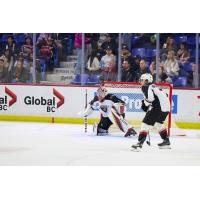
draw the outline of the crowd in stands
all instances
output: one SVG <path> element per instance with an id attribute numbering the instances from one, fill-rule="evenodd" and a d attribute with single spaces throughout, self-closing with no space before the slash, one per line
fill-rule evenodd
<path id="1" fill-rule="evenodd" d="M 161 82 L 173 83 L 176 87 L 193 87 L 193 74 L 195 67 L 195 45 L 196 43 L 194 34 L 183 35 L 181 34 L 161 34 L 160 53 L 159 70 L 158 77 L 158 81 Z M 122 39 L 121 64 L 122 62 L 121 71 L 121 81 L 126 82 L 137 82 L 140 76 L 144 73 L 152 73 L 155 82 L 156 78 L 156 34 L 122 34 Z M 92 53 L 88 56 L 88 60 L 86 69 L 88 74 L 95 74 L 99 75 L 101 82 L 102 80 L 109 81 L 117 81 L 118 45 L 118 40 L 117 35 L 113 34 L 106 34 L 106 37 L 102 44 L 98 44 L 97 49 L 92 49 Z M 87 49 L 89 46 L 89 39 L 87 39 Z"/>
<path id="2" fill-rule="evenodd" d="M 33 34 L 27 34 L 19 33 L 15 34 L 9 33 L 4 34 L 0 34 L 0 83 L 33 83 L 33 44 L 32 40 Z M 68 55 L 72 55 L 74 47 L 74 34 L 54 34 L 42 33 L 40 34 L 36 34 L 36 81 L 38 84 L 42 80 L 46 80 L 46 73 L 53 71 L 54 67 L 59 67 L 59 61 L 66 61 Z"/>
<path id="3" fill-rule="evenodd" d="M 77 57 L 77 62 L 75 66 L 75 80 L 81 73 L 81 69 L 83 65 L 87 79 L 85 83 L 98 84 L 102 81 L 116 81 L 118 73 L 118 34 L 112 33 L 102 34 L 94 33 L 92 34 L 86 33 L 84 42 L 85 46 L 84 57 L 85 63 L 82 63 L 82 34 L 78 33 L 50 33 L 41 33 L 36 35 L 36 81 L 39 83 L 46 80 L 46 74 L 53 71 L 54 67 L 59 67 L 60 61 L 67 61 L 67 56 L 75 54 Z M 195 67 L 195 34 L 160 34 L 160 61 L 158 78 L 160 82 L 165 82 L 172 83 L 176 86 L 185 87 L 192 87 L 193 75 Z M 33 83 L 33 49 L 32 34 L 8 34 L 0 34 L 0 83 Z M 155 81 L 156 77 L 156 34 L 132 34 L 122 34 L 121 67 L 121 81 L 126 82 L 137 82 L 142 74 L 147 72 L 152 74 Z"/>

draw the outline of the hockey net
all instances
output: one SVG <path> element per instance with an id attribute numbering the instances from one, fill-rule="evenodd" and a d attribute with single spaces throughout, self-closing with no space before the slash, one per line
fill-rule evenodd
<path id="1" fill-rule="evenodd" d="M 144 97 L 141 91 L 141 87 L 140 83 L 128 82 L 103 82 L 102 85 L 107 88 L 109 93 L 112 93 L 124 101 L 125 101 L 126 105 L 125 109 L 126 113 L 126 119 L 129 123 L 133 125 L 134 128 L 139 129 L 142 122 L 143 116 L 144 118 L 144 113 L 142 109 L 141 108 L 141 101 Z M 159 83 L 161 84 L 155 84 L 167 93 L 169 98 L 170 104 L 171 109 L 172 107 L 172 85 L 170 84 L 165 84 Z M 172 121 L 172 113 L 171 110 L 165 122 L 165 126 L 167 127 L 169 136 L 171 134 L 171 130 L 172 124 L 176 124 Z"/>

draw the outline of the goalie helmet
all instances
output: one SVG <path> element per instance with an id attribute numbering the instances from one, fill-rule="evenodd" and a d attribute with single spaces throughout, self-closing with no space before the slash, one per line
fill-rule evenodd
<path id="1" fill-rule="evenodd" d="M 97 94 L 98 97 L 101 101 L 104 97 L 105 99 L 105 97 L 107 94 L 107 89 L 104 87 L 100 87 L 99 89 L 98 87 Z"/>
<path id="2" fill-rule="evenodd" d="M 145 84 L 149 84 L 153 82 L 153 78 L 151 74 L 149 73 L 144 73 L 146 74 L 142 74 L 140 78 L 140 82 L 143 82 Z"/>

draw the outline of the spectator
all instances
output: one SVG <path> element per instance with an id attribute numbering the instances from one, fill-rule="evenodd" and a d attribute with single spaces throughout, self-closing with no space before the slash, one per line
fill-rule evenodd
<path id="1" fill-rule="evenodd" d="M 89 57 L 87 65 L 87 69 L 89 70 L 90 74 L 99 74 L 100 72 L 100 67 L 101 69 L 100 62 L 100 53 L 97 52 L 97 50 L 93 50 L 90 57 Z"/>
<path id="2" fill-rule="evenodd" d="M 14 64 L 14 60 L 13 55 L 12 57 L 9 51 L 9 49 L 8 49 L 6 50 L 5 51 L 2 57 L 3 57 L 4 61 L 4 64 L 6 68 L 8 68 L 9 73 L 12 69 Z"/>
<path id="3" fill-rule="evenodd" d="M 142 74 L 149 73 L 149 69 L 147 67 L 146 61 L 143 59 L 141 59 L 139 65 L 139 69 L 136 73 L 136 81 L 140 81 L 139 80 Z"/>
<path id="4" fill-rule="evenodd" d="M 123 69 L 122 70 L 122 74 L 121 81 L 126 82 L 131 82 L 135 81 L 135 71 L 134 73 L 133 69 L 130 64 L 129 60 L 124 60 L 122 64 Z"/>
<path id="5" fill-rule="evenodd" d="M 138 71 L 140 67 L 140 62 L 142 58 L 140 57 L 142 56 L 137 55 L 133 57 L 134 59 L 134 65 L 136 69 L 136 71 Z"/>
<path id="6" fill-rule="evenodd" d="M 13 36 L 8 36 L 7 41 L 7 43 L 5 45 L 4 51 L 7 50 L 9 51 L 9 57 L 15 57 L 17 54 L 17 48 L 15 43 L 14 38 Z"/>
<path id="7" fill-rule="evenodd" d="M 176 79 L 179 74 L 179 67 L 178 62 L 175 57 L 175 52 L 173 51 L 169 51 L 167 57 L 167 59 L 161 67 L 163 68 L 164 74 L 165 72 L 168 77 L 167 82 L 172 82 Z"/>
<path id="8" fill-rule="evenodd" d="M 114 55 L 118 54 L 117 53 L 118 46 L 117 45 L 116 41 L 112 38 L 111 34 L 106 34 L 106 40 L 102 43 L 101 48 L 101 49 L 103 52 L 105 56 L 107 46 L 111 46 L 110 47 Z"/>
<path id="9" fill-rule="evenodd" d="M 122 62 L 125 60 L 129 60 L 132 65 L 134 62 L 134 60 L 132 56 L 130 51 L 129 50 L 127 45 L 125 44 L 123 44 L 122 47 L 121 54 L 121 58 Z"/>
<path id="10" fill-rule="evenodd" d="M 167 60 L 167 55 L 169 51 L 174 51 L 175 53 L 177 49 L 176 48 L 175 40 L 171 37 L 168 37 L 166 41 L 166 43 L 164 43 L 161 53 L 161 61 L 164 62 L 165 62 L 166 58 Z"/>
<path id="11" fill-rule="evenodd" d="M 25 65 L 29 65 L 29 63 L 33 58 L 33 47 L 32 38 L 28 36 L 28 37 L 25 38 L 25 40 L 24 44 L 21 49 L 22 51 L 25 64 Z"/>
<path id="12" fill-rule="evenodd" d="M 14 64 L 14 69 L 17 65 L 18 61 L 22 62 L 24 66 L 24 55 L 21 51 L 21 54 L 20 52 L 17 58 L 17 59 Z"/>
<path id="13" fill-rule="evenodd" d="M 5 66 L 4 59 L 3 57 L 0 57 L 0 83 L 9 83 L 10 82 L 10 78 L 8 68 Z"/>
<path id="14" fill-rule="evenodd" d="M 18 60 L 17 63 L 16 67 L 13 69 L 12 76 L 12 83 L 27 83 L 27 82 L 29 79 L 29 73 L 27 69 L 25 68 L 24 67 L 23 62 Z"/>
<path id="15" fill-rule="evenodd" d="M 123 33 L 122 36 L 122 42 L 125 44 L 127 44 L 127 47 L 130 52 L 131 50 L 131 43 L 132 35 L 134 34 L 130 33 Z"/>
<path id="16" fill-rule="evenodd" d="M 90 48 L 89 53 L 93 51 L 94 50 L 96 50 L 96 52 L 99 48 L 98 43 L 100 36 L 100 34 L 98 33 L 87 33 L 85 34 L 90 40 Z"/>
<path id="17" fill-rule="evenodd" d="M 183 64 L 187 62 L 188 62 L 189 58 L 190 58 L 190 54 L 188 50 L 188 47 L 186 42 L 183 42 L 180 44 L 180 48 L 177 53 L 177 57 L 181 64 Z"/>
<path id="18" fill-rule="evenodd" d="M 158 74 L 158 78 L 157 82 L 166 82 L 168 77 L 166 73 L 164 72 L 162 67 L 160 66 L 159 65 Z M 153 82 L 156 82 L 156 60 L 154 59 L 151 63 L 149 68 L 151 75 L 152 73 L 153 78 Z"/>
<path id="19" fill-rule="evenodd" d="M 153 82 L 157 81 L 156 80 L 156 60 L 154 59 L 151 63 L 149 67 L 150 72 L 153 77 Z"/>
<path id="20" fill-rule="evenodd" d="M 52 34 L 48 33 L 41 33 L 39 34 L 38 35 L 37 40 L 37 44 L 39 47 L 39 48 L 46 43 L 46 42 L 49 37 L 50 39 Z"/>
<path id="21" fill-rule="evenodd" d="M 109 46 L 107 46 L 106 51 L 106 55 L 101 58 L 102 75 L 104 76 L 104 80 L 107 80 L 111 81 L 109 80 L 115 81 L 116 79 L 116 58 L 113 54 L 112 52 L 112 48 Z"/>
<path id="22" fill-rule="evenodd" d="M 57 53 L 56 55 L 57 59 L 57 63 L 59 66 L 59 62 L 62 61 L 67 61 L 67 55 L 72 53 L 70 52 L 68 52 L 68 45 L 69 46 L 71 47 L 69 47 L 70 49 L 73 44 L 70 44 L 73 42 L 69 39 L 71 38 L 68 38 L 68 34 L 64 33 L 55 33 L 51 35 L 54 40 L 55 46 L 57 50 L 56 53 Z M 71 49 L 69 50 L 70 51 L 71 51 Z"/>
<path id="23" fill-rule="evenodd" d="M 42 78 L 43 82 L 46 78 L 46 71 L 53 71 L 54 65 L 55 48 L 54 48 L 53 44 L 53 40 L 52 38 L 48 38 L 46 42 L 41 46 L 40 51 L 40 60 L 41 66 Z"/>
<path id="24" fill-rule="evenodd" d="M 81 65 L 82 59 L 82 34 L 80 33 L 76 33 L 75 36 L 74 47 L 76 48 L 77 52 L 77 57 L 78 55 L 77 62 L 77 63 L 75 67 L 75 74 L 80 74 L 81 72 L 81 67 L 82 63 Z M 87 45 L 89 44 L 90 40 L 86 35 L 85 38 L 85 56 L 84 60 L 86 61 L 87 55 Z"/>

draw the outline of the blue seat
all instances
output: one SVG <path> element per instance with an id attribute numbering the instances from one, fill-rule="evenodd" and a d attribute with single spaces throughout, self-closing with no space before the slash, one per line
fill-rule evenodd
<path id="1" fill-rule="evenodd" d="M 187 84 L 187 78 L 184 76 L 180 77 L 179 77 L 173 82 L 173 86 L 176 87 L 185 87 Z"/>
<path id="2" fill-rule="evenodd" d="M 190 45 L 195 45 L 196 43 L 196 37 L 194 36 L 191 36 L 187 37 L 187 43 Z"/>
<path id="3" fill-rule="evenodd" d="M 77 74 L 74 79 L 71 83 L 72 84 L 76 84 L 80 85 L 81 84 L 81 80 L 85 86 L 86 83 L 87 84 L 89 77 L 89 75 L 87 74 Z"/>
<path id="4" fill-rule="evenodd" d="M 182 65 L 182 69 L 186 72 L 192 72 L 192 64 L 188 62 Z"/>
<path id="5" fill-rule="evenodd" d="M 140 36 L 133 36 L 131 40 L 131 43 L 133 47 L 139 40 L 140 38 Z"/>
<path id="6" fill-rule="evenodd" d="M 99 76 L 97 75 L 91 75 L 88 80 L 87 84 L 90 85 L 95 85 L 99 84 Z"/>
<path id="7" fill-rule="evenodd" d="M 145 57 L 150 58 L 152 58 L 156 56 L 156 49 L 146 49 L 145 56 Z"/>
<path id="8" fill-rule="evenodd" d="M 186 42 L 187 42 L 187 36 L 176 36 L 175 39 L 176 43 L 181 44 L 179 43 Z"/>
<path id="9" fill-rule="evenodd" d="M 132 55 L 135 56 L 139 55 L 140 57 L 144 58 L 145 56 L 145 48 L 135 48 L 133 49 L 132 50 Z"/>
<path id="10" fill-rule="evenodd" d="M 15 37 L 14 37 L 16 42 L 19 43 L 23 44 L 25 41 L 25 34 L 21 33 L 17 34 L 16 33 Z"/>
<path id="11" fill-rule="evenodd" d="M 2 44 L 3 43 L 7 43 L 8 36 L 12 36 L 12 34 L 6 33 L 4 34 L 3 35 L 1 39 Z"/>

